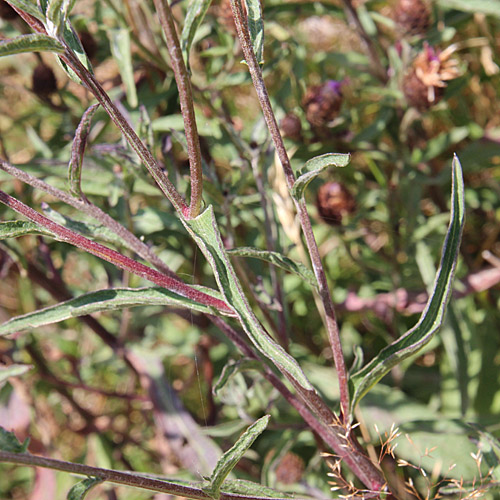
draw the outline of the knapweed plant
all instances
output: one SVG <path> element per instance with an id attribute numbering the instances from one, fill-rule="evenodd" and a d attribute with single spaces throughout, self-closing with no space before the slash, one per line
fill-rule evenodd
<path id="1" fill-rule="evenodd" d="M 35 364 L 46 383 L 53 383 L 90 447 L 95 435 L 124 471 L 88 465 L 60 460 L 68 449 L 57 452 L 39 429 L 39 451 L 20 443 L 15 411 L 0 423 L 0 461 L 79 474 L 88 477 L 71 488 L 68 498 L 81 499 L 97 484 L 95 492 L 117 483 L 180 497 L 218 500 L 299 497 L 324 498 L 332 483 L 334 494 L 363 498 L 407 498 L 421 487 L 385 465 L 395 459 L 396 430 L 380 436 L 382 447 L 369 437 L 376 422 L 361 418 L 358 405 L 389 372 L 401 373 L 424 347 L 431 345 L 443 322 L 459 253 L 465 212 L 462 168 L 456 155 L 451 162 L 451 196 L 448 225 L 435 275 L 423 277 L 429 292 L 420 304 L 421 317 L 405 334 L 404 321 L 394 322 L 383 341 L 373 342 L 366 360 L 347 329 L 341 334 L 332 296 L 340 261 L 326 271 L 324 257 L 341 249 L 320 250 L 312 223 L 336 232 L 343 217 L 352 217 L 351 228 L 356 228 L 355 207 L 376 201 L 356 199 L 339 181 L 327 183 L 318 194 L 317 208 L 306 201 L 308 190 L 330 171 L 357 171 L 339 113 L 350 84 L 350 76 L 301 89 L 300 76 L 281 77 L 273 68 L 281 69 L 292 46 L 275 20 L 270 23 L 270 37 L 283 47 L 265 59 L 263 6 L 259 0 L 237 0 L 212 6 L 210 0 L 195 0 L 175 8 L 167 2 L 97 2 L 95 13 L 102 41 L 105 28 L 112 56 L 117 63 L 124 88 L 105 87 L 92 66 L 99 56 L 83 15 L 71 17 L 76 0 L 8 0 L 25 32 L 0 41 L 0 56 L 52 52 L 71 82 L 57 97 L 57 80 L 42 58 L 33 78 L 33 92 L 75 135 L 54 137 L 50 144 L 36 136 L 47 161 L 34 168 L 0 159 L 0 169 L 17 181 L 3 179 L 0 200 L 6 207 L 0 227 L 4 258 L 22 270 L 20 279 L 32 300 L 23 313 L 0 324 L 10 362 L 0 371 L 0 382 L 11 389 Z M 449 54 L 426 45 L 407 74 L 393 61 L 404 59 L 408 44 L 388 52 L 393 72 L 366 31 L 371 21 L 364 6 L 345 1 L 343 7 L 369 52 L 366 76 L 394 93 L 390 79 L 399 78 L 413 114 L 435 106 L 448 82 L 461 74 Z M 415 115 L 403 115 L 401 101 L 395 111 L 383 111 L 370 130 L 353 139 L 351 147 L 375 151 L 374 139 L 393 119 L 401 124 L 400 139 L 408 138 Z M 297 109 L 285 111 L 283 95 L 270 98 L 264 76 L 301 97 L 302 119 Z M 120 401 L 129 409 L 111 408 L 103 418 L 77 391 Z M 373 272 L 378 243 L 372 241 L 371 257 L 359 256 L 353 233 L 344 240 L 347 254 Z M 64 354 L 39 349 L 39 331 L 56 339 L 67 335 L 71 327 Z M 376 162 L 389 157 L 390 146 L 381 144 L 369 163 L 375 178 L 386 183 Z M 407 276 L 396 276 L 406 249 L 398 247 L 396 260 L 387 259 L 389 273 L 402 288 Z M 464 491 L 459 481 L 446 480 L 446 470 L 432 479 L 450 491 Z M 404 167 L 400 161 L 391 172 L 392 191 L 404 184 Z M 171 372 L 190 365 L 195 366 L 194 384 Z M 106 379 L 98 390 L 85 382 L 85 371 Z M 260 435 L 252 451 L 264 457 L 261 471 L 246 453 Z M 243 125 L 255 115 L 256 101 L 263 112 L 249 133 Z M 63 381 L 54 367 L 60 359 L 70 360 Z M 428 24 L 425 10 L 414 23 L 420 30 Z M 423 465 L 402 461 L 397 464 L 423 472 Z M 86 358 L 96 341 L 98 337 L 100 356 Z M 145 437 L 129 431 L 140 420 Z M 323 370 L 319 375 L 312 366 L 310 350 Z M 115 411 L 126 416 L 120 425 L 113 421 Z M 393 223 L 399 218 L 394 203 L 390 208 Z M 480 434 L 494 449 L 494 436 Z M 404 4 L 397 15 L 408 22 Z M 211 27 L 204 21 L 215 14 L 216 24 Z M 304 320 L 294 325 L 295 309 Z M 376 398 L 390 398 L 390 393 L 378 392 Z M 306 467 L 310 480 L 300 481 Z M 119 428 L 120 439 L 108 436 Z M 133 72 L 142 60 L 142 74 Z M 319 349 L 325 334 L 329 345 Z M 249 76 L 256 93 L 248 91 Z M 446 228 L 443 216 L 436 227 Z"/>

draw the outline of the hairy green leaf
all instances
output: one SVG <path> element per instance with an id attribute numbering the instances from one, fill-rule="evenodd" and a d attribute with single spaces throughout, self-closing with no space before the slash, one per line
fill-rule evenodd
<path id="1" fill-rule="evenodd" d="M 262 368 L 262 363 L 257 360 L 253 359 L 244 358 L 231 363 L 225 365 L 219 378 L 217 382 L 214 386 L 212 390 L 214 395 L 217 395 L 219 391 L 223 389 L 231 378 L 237 373 L 241 371 L 248 370 L 255 370 L 260 371 Z"/>
<path id="2" fill-rule="evenodd" d="M 62 24 L 62 37 L 70 49 L 76 56 L 82 65 L 91 73 L 93 73 L 92 66 L 87 56 L 79 37 L 68 19 Z M 73 69 L 68 66 L 61 58 L 58 58 L 60 65 L 72 80 L 81 85 L 80 79 Z"/>
<path id="3" fill-rule="evenodd" d="M 127 97 L 127 101 L 131 108 L 136 108 L 138 105 L 138 101 L 137 92 L 134 79 L 131 51 L 130 34 L 128 29 L 122 28 L 109 30 L 110 46 L 113 57 L 118 66 L 123 83 L 124 83 Z"/>
<path id="4" fill-rule="evenodd" d="M 0 57 L 5 56 L 31 52 L 41 52 L 46 51 L 58 53 L 63 53 L 65 49 L 63 45 L 57 40 L 49 36 L 42 34 L 30 34 L 28 35 L 21 35 L 15 38 L 6 40 L 0 42 Z"/>
<path id="5" fill-rule="evenodd" d="M 225 300 L 234 310 L 242 326 L 252 342 L 262 355 L 267 358 L 284 372 L 294 379 L 294 381 L 305 389 L 310 391 L 314 390 L 304 373 L 294 358 L 285 351 L 269 336 L 253 313 L 244 295 L 240 284 L 223 244 L 222 239 L 213 212 L 213 207 L 209 206 L 204 212 L 195 218 L 187 220 L 182 219 L 187 229 L 195 240 L 212 267 L 219 289 Z"/>
<path id="6" fill-rule="evenodd" d="M 24 442 L 20 443 L 14 433 L 6 430 L 0 426 L 0 450 L 7 452 L 16 453 L 26 453 L 29 443 L 29 438 L 26 438 Z"/>
<path id="7" fill-rule="evenodd" d="M 240 437 L 233 447 L 222 455 L 215 468 L 210 478 L 210 486 L 202 488 L 211 498 L 216 499 L 220 497 L 221 486 L 226 478 L 258 436 L 265 430 L 270 419 L 270 415 L 265 415 L 249 427 Z"/>
<path id="8" fill-rule="evenodd" d="M 21 236 L 30 235 L 43 235 L 47 236 L 54 237 L 54 234 L 48 230 L 37 225 L 36 223 L 29 221 L 13 220 L 15 221 L 10 221 L 0 222 L 0 240 L 11 238 L 16 238 Z"/>
<path id="9" fill-rule="evenodd" d="M 71 318 L 107 310 L 114 310 L 144 305 L 158 305 L 182 307 L 214 315 L 214 311 L 210 307 L 205 306 L 160 287 L 143 288 L 133 289 L 124 288 L 108 289 L 91 292 L 58 304 L 20 316 L 15 317 L 0 325 L 0 337 L 16 332 L 62 321 Z M 202 287 L 193 287 L 213 296 L 218 297 L 218 292 Z"/>
<path id="10" fill-rule="evenodd" d="M 289 258 L 278 252 L 262 250 L 251 247 L 241 247 L 228 250 L 228 254 L 232 256 L 256 258 L 270 263 L 288 272 L 298 275 L 306 281 L 312 286 L 317 287 L 317 282 L 313 272 L 309 270 L 306 266 Z"/>
<path id="11" fill-rule="evenodd" d="M 261 5 L 261 0 L 246 0 L 247 10 L 247 19 L 251 42 L 258 63 L 262 65 L 264 62 L 263 54 L 264 42 L 264 26 Z"/>
<path id="12" fill-rule="evenodd" d="M 314 158 L 306 162 L 303 168 L 299 173 L 299 175 L 292 189 L 292 195 L 296 200 L 300 200 L 303 196 L 305 190 L 310 182 L 328 167 L 332 166 L 339 167 L 343 167 L 347 166 L 350 160 L 350 154 L 329 153 Z"/>
<path id="13" fill-rule="evenodd" d="M 70 186 L 70 190 L 72 194 L 80 198 L 85 197 L 81 189 L 81 173 L 85 148 L 90 129 L 92 117 L 100 104 L 94 104 L 85 111 L 75 132 L 75 136 L 72 147 L 72 151 L 68 169 L 68 177 Z"/>
<path id="14" fill-rule="evenodd" d="M 191 0 L 189 4 L 180 40 L 183 56 L 187 67 L 189 70 L 189 53 L 197 30 L 204 18 L 212 0 Z"/>
<path id="15" fill-rule="evenodd" d="M 225 481 L 220 490 L 225 493 L 230 493 L 252 497 L 258 497 L 271 498 L 275 500 L 295 498 L 293 495 L 289 495 L 255 482 L 240 479 L 230 480 Z"/>
<path id="16" fill-rule="evenodd" d="M 104 481 L 100 478 L 94 477 L 89 477 L 79 482 L 72 487 L 68 493 L 67 500 L 83 500 L 87 494 L 93 487 Z"/>
<path id="17" fill-rule="evenodd" d="M 43 21 L 44 17 L 42 13 L 36 4 L 36 0 L 35 2 L 28 0 L 7 0 L 11 5 L 16 7 L 32 16 L 41 21 Z"/>
<path id="18" fill-rule="evenodd" d="M 382 350 L 369 364 L 353 375 L 350 381 L 352 392 L 352 407 L 353 409 L 363 396 L 385 375 L 396 365 L 417 352 L 429 342 L 442 324 L 449 296 L 452 288 L 454 273 L 458 256 L 465 215 L 463 178 L 461 166 L 456 155 L 453 160 L 452 173 L 452 200 L 450 222 L 442 252 L 441 260 L 432 291 L 425 309 L 416 325 L 397 340 Z"/>

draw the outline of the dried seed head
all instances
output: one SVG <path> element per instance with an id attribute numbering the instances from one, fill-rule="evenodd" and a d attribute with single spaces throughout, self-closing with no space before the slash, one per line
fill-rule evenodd
<path id="1" fill-rule="evenodd" d="M 32 91 L 40 97 L 47 97 L 57 91 L 57 81 L 54 73 L 52 69 L 48 66 L 42 63 L 34 69 L 32 76 Z"/>
<path id="2" fill-rule="evenodd" d="M 17 12 L 4 0 L 0 0 L 0 18 L 4 19 L 5 20 L 10 21 L 14 19 L 18 16 Z"/>
<path id="3" fill-rule="evenodd" d="M 301 122 L 300 118 L 293 113 L 289 113 L 280 121 L 280 126 L 284 136 L 291 139 L 295 141 L 300 141 L 302 137 L 302 129 Z"/>
<path id="4" fill-rule="evenodd" d="M 302 102 L 308 122 L 314 127 L 322 128 L 338 116 L 342 102 L 342 94 L 341 90 L 342 82 L 334 80 L 330 80 L 322 85 L 314 86 L 308 88 Z"/>
<path id="5" fill-rule="evenodd" d="M 450 47 L 444 51 L 440 51 L 431 47 L 426 43 L 422 52 L 417 56 L 403 82 L 403 91 L 409 104 L 422 111 L 428 109 L 442 98 L 447 81 L 457 78 L 460 74 L 457 61 L 450 58 L 455 48 Z"/>
<path id="6" fill-rule="evenodd" d="M 341 225 L 342 217 L 355 211 L 356 205 L 354 198 L 343 184 L 336 182 L 327 182 L 320 187 L 317 196 L 317 206 L 319 214 L 325 222 L 331 225 Z"/>
<path id="7" fill-rule="evenodd" d="M 287 452 L 283 457 L 279 463 L 276 469 L 276 480 L 284 484 L 292 484 L 296 483 L 301 479 L 304 472 L 305 466 L 303 459 L 296 454 L 291 452 Z"/>
<path id="8" fill-rule="evenodd" d="M 429 28 L 431 21 L 430 9 L 426 3 L 422 0 L 398 0 L 394 10 L 394 19 L 401 33 L 413 35 L 424 34 Z"/>

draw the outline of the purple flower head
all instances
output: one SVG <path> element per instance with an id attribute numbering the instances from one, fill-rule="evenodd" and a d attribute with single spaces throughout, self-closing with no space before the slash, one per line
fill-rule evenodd
<path id="1" fill-rule="evenodd" d="M 424 49 L 426 53 L 427 57 L 429 61 L 439 61 L 439 56 L 440 52 L 439 49 L 436 49 L 426 43 Z"/>
<path id="2" fill-rule="evenodd" d="M 334 92 L 339 95 L 341 94 L 341 88 L 343 84 L 343 81 L 332 80 L 328 80 L 325 84 L 325 88 L 332 92 Z"/>

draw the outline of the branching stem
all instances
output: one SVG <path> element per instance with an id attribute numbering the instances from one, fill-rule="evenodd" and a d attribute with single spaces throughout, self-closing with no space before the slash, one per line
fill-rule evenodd
<path id="1" fill-rule="evenodd" d="M 144 278 L 175 293 L 199 303 L 207 305 L 227 314 L 232 314 L 233 310 L 223 301 L 201 292 L 178 280 L 127 257 L 120 253 L 108 248 L 56 223 L 4 192 L 0 190 L 0 201 L 17 212 L 43 227 L 48 229 L 61 239 L 70 243 L 98 257 L 111 263 L 117 267 Z"/>
<path id="2" fill-rule="evenodd" d="M 314 271 L 319 287 L 319 294 L 326 314 L 326 327 L 330 344 L 332 350 L 339 381 L 341 408 L 344 420 L 348 418 L 349 410 L 349 396 L 346 370 L 334 308 L 323 267 L 307 210 L 305 201 L 295 202 L 300 223 L 302 228 Z M 288 188 L 291 192 L 296 179 L 289 160 L 270 101 L 259 64 L 254 53 L 240 0 L 230 0 L 240 42 L 262 110 L 284 172 Z"/>

